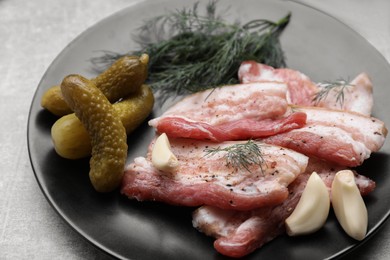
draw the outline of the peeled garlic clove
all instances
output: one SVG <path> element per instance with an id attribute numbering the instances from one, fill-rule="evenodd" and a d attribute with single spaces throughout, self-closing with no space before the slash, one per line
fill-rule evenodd
<path id="1" fill-rule="evenodd" d="M 285 221 L 287 233 L 288 235 L 293 236 L 302 235 L 312 233 L 320 229 L 325 223 L 329 213 L 330 203 L 329 193 L 327 187 L 317 173 L 313 172 L 309 178 L 305 188 L 297 205 L 293 212 Z"/>
<path id="2" fill-rule="evenodd" d="M 368 223 L 368 213 L 364 201 L 356 184 L 353 172 L 349 170 L 344 170 L 337 173 L 333 181 L 331 190 L 332 204 L 335 214 L 341 226 L 348 235 L 357 240 L 363 240 L 366 234 Z"/>
<path id="3" fill-rule="evenodd" d="M 153 147 L 152 154 L 152 163 L 154 167 L 160 170 L 165 171 L 172 171 L 178 164 L 178 160 L 174 154 L 172 153 L 171 148 L 168 137 L 165 133 L 163 133 L 157 138 Z"/>

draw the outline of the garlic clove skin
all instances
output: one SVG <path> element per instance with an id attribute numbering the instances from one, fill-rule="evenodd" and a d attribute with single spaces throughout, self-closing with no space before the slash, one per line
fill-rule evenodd
<path id="1" fill-rule="evenodd" d="M 309 178 L 305 188 L 297 205 L 293 212 L 285 221 L 287 234 L 291 236 L 295 236 L 309 234 L 314 232 L 320 229 L 325 223 L 329 213 L 330 205 L 330 199 L 328 190 L 325 184 L 316 172 L 313 172 Z"/>
<path id="2" fill-rule="evenodd" d="M 345 170 L 337 172 L 332 184 L 331 191 L 332 205 L 336 216 L 340 224 L 346 233 L 353 238 L 360 241 L 366 236 L 368 221 L 368 215 L 366 206 L 359 190 L 356 184 L 353 172 L 349 170 Z"/>
<path id="3" fill-rule="evenodd" d="M 172 153 L 170 143 L 168 138 L 166 134 L 162 133 L 156 140 L 153 147 L 152 152 L 152 162 L 153 166 L 159 170 L 167 172 L 171 171 L 178 166 L 178 160 L 174 154 Z"/>

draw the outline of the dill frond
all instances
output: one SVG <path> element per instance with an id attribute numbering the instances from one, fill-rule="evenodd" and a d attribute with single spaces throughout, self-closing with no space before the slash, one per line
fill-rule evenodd
<path id="1" fill-rule="evenodd" d="M 326 100 L 330 92 L 333 91 L 335 92 L 336 102 L 336 104 L 339 104 L 341 108 L 342 106 L 343 108 L 345 96 L 345 92 L 348 87 L 353 87 L 354 85 L 349 83 L 349 80 L 339 79 L 335 81 L 326 81 L 318 83 L 317 85 L 320 89 L 315 95 L 312 101 L 313 101 L 314 105 L 317 105 L 322 101 Z"/>
<path id="2" fill-rule="evenodd" d="M 253 141 L 249 140 L 245 143 L 240 143 L 229 146 L 223 148 L 219 147 L 215 148 L 209 148 L 204 150 L 206 156 L 214 155 L 221 152 L 225 152 L 225 155 L 224 155 L 227 165 L 231 166 L 237 169 L 244 169 L 250 172 L 250 165 L 258 165 L 261 169 L 262 173 L 263 171 L 262 166 L 264 162 L 260 146 Z"/>
<path id="3" fill-rule="evenodd" d="M 199 15 L 199 3 L 195 3 L 192 8 L 186 8 L 150 19 L 140 27 L 138 36 L 135 40 L 140 46 L 139 51 L 132 51 L 127 54 L 138 55 L 145 53 L 149 54 L 149 75 L 147 82 L 164 103 L 166 99 L 228 84 L 238 83 L 237 71 L 242 61 L 247 60 L 254 60 L 275 67 L 285 67 L 285 57 L 278 38 L 288 24 L 290 19 L 291 13 L 276 22 L 262 19 L 257 19 L 242 25 L 238 23 L 229 23 L 223 20 L 217 13 L 217 1 L 212 1 L 206 5 L 205 14 Z M 112 52 L 106 52 L 100 57 L 93 58 L 92 63 L 97 67 L 102 68 L 112 63 L 114 58 L 118 58 L 126 54 L 116 54 Z"/>

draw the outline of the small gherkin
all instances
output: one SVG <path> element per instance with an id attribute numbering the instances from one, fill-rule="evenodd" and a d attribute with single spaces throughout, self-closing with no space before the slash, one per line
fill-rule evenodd
<path id="1" fill-rule="evenodd" d="M 127 138 L 126 131 L 118 115 L 109 101 L 103 93 L 96 87 L 95 83 L 79 75 L 70 75 L 65 77 L 61 84 L 62 93 L 66 102 L 83 124 L 90 136 L 92 148 L 92 156 L 90 160 L 90 168 L 89 177 L 95 189 L 100 192 L 109 192 L 117 188 L 120 183 L 122 177 L 127 156 Z"/>
<path id="2" fill-rule="evenodd" d="M 96 77 L 91 79 L 98 89 L 100 89 L 110 102 L 113 103 L 133 93 L 137 92 L 145 81 L 147 77 L 149 57 L 146 53 L 139 56 L 124 56 L 117 60 L 108 68 Z M 69 114 L 73 112 L 66 103 L 62 94 L 59 86 L 53 86 L 46 91 L 42 97 L 41 102 L 41 106 L 57 116 L 61 116 Z"/>

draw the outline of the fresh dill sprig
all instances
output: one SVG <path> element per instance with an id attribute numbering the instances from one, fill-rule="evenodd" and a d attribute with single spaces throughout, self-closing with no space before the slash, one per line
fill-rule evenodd
<path id="1" fill-rule="evenodd" d="M 225 152 L 224 156 L 227 164 L 237 169 L 244 169 L 250 172 L 250 165 L 258 165 L 263 173 L 263 167 L 264 159 L 259 145 L 252 140 L 249 140 L 245 143 L 240 143 L 229 146 L 223 148 L 219 147 L 215 148 L 208 148 L 204 150 L 206 156 L 214 155 L 221 152 Z"/>
<path id="2" fill-rule="evenodd" d="M 143 52 L 149 54 L 149 76 L 147 82 L 155 92 L 159 92 L 162 102 L 166 99 L 228 84 L 238 83 L 237 71 L 242 61 L 247 60 L 254 60 L 275 67 L 285 67 L 285 57 L 278 38 L 290 21 L 290 14 L 275 22 L 263 19 L 252 20 L 242 26 L 238 23 L 229 23 L 223 20 L 217 13 L 217 1 L 212 1 L 207 4 L 204 16 L 199 14 L 199 3 L 195 3 L 192 8 L 186 8 L 150 19 L 139 28 L 139 34 L 136 41 L 140 46 L 139 51 L 133 51 L 126 54 L 139 55 Z M 120 54 L 106 51 L 102 56 L 92 58 L 92 63 L 100 70 L 108 67 L 111 63 L 125 54 Z"/>
<path id="3" fill-rule="evenodd" d="M 349 80 L 339 79 L 335 81 L 325 81 L 317 84 L 317 85 L 320 89 L 315 95 L 313 99 L 314 106 L 315 105 L 317 105 L 322 101 L 326 100 L 330 92 L 333 91 L 335 92 L 336 102 L 336 104 L 339 104 L 341 108 L 342 106 L 343 108 L 345 96 L 345 92 L 348 87 L 353 87 L 354 85 L 349 83 Z"/>

